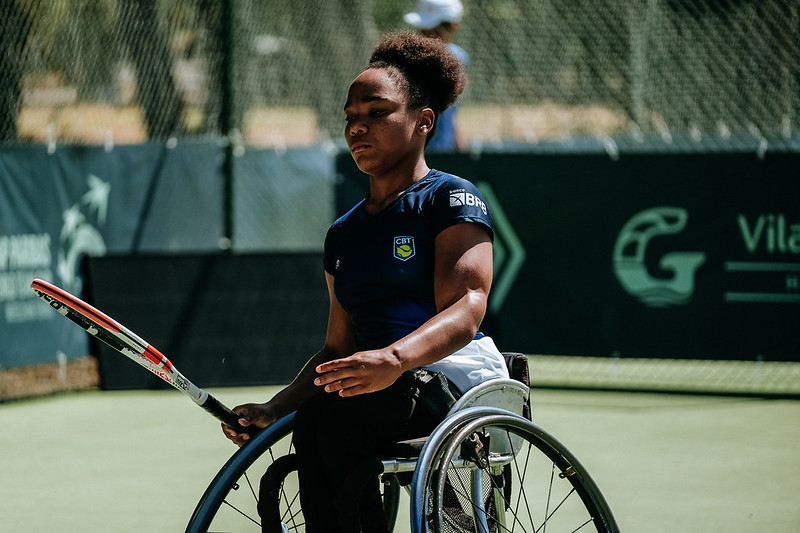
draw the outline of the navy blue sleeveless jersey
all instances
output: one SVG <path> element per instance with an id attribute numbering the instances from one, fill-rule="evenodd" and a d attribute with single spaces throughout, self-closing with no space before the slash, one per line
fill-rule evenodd
<path id="1" fill-rule="evenodd" d="M 364 211 L 364 199 L 335 222 L 327 232 L 324 250 L 324 269 L 335 277 L 334 290 L 339 302 L 352 319 L 356 328 L 356 341 L 360 350 L 382 348 L 407 335 L 436 314 L 433 280 L 434 274 L 434 239 L 441 231 L 457 223 L 468 222 L 482 224 L 493 236 L 493 224 L 489 208 L 475 186 L 465 179 L 432 169 L 424 178 L 414 184 L 400 197 L 379 213 L 371 215 Z"/>

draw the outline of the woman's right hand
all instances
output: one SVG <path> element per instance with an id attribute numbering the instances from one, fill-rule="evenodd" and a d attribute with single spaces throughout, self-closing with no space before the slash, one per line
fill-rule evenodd
<path id="1" fill-rule="evenodd" d="M 239 422 L 242 426 L 247 427 L 253 425 L 262 429 L 276 421 L 278 417 L 269 401 L 261 404 L 251 403 L 241 405 L 232 409 L 234 413 L 240 416 Z M 224 435 L 230 440 L 240 447 L 244 445 L 252 436 L 246 433 L 240 433 L 226 425 L 222 423 L 222 430 Z"/>

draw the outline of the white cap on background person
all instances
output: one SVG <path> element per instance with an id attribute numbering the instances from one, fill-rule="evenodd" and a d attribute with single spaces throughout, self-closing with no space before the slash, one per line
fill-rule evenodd
<path id="1" fill-rule="evenodd" d="M 419 29 L 424 30 L 431 29 L 443 23 L 455 23 L 460 22 L 463 14 L 463 6 L 460 0 L 419 0 L 416 11 L 406 14 L 404 17 L 405 22 Z"/>

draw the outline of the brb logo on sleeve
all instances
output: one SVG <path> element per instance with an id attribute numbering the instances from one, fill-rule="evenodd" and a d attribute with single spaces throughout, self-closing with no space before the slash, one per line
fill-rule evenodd
<path id="1" fill-rule="evenodd" d="M 394 257 L 402 261 L 407 261 L 415 255 L 415 244 L 413 236 L 395 236 L 393 243 L 393 253 Z"/>
<path id="2" fill-rule="evenodd" d="M 457 189 L 449 192 L 449 207 L 471 206 L 475 206 L 480 208 L 485 215 L 487 212 L 487 207 L 483 200 L 477 196 L 462 189 Z"/>

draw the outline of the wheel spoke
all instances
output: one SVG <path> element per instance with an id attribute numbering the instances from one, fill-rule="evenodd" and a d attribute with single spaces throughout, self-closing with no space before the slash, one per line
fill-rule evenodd
<path id="1" fill-rule="evenodd" d="M 559 533 L 584 531 L 593 527 L 600 533 L 618 532 L 611 513 L 593 482 L 580 464 L 561 444 L 532 423 L 515 415 L 494 413 L 485 420 L 476 417 L 466 420 L 446 437 L 431 459 L 432 463 L 440 465 L 440 471 L 426 475 L 428 490 L 437 495 L 433 523 L 435 532 L 441 531 L 436 524 L 452 525 L 455 531 L 484 531 L 480 523 L 488 524 L 490 533 L 516 532 Z M 446 508 L 448 490 L 452 491 L 464 505 L 460 507 L 475 516 L 486 514 L 486 521 L 467 524 L 454 519 L 452 510 Z M 491 436 L 482 443 L 488 453 L 488 463 L 476 457 L 466 443 L 475 443 L 474 432 Z M 466 474 L 478 468 L 481 463 L 485 482 L 481 487 L 468 485 Z"/>
<path id="2" fill-rule="evenodd" d="M 226 500 L 223 500 L 223 504 L 224 504 L 235 511 L 239 514 L 260 527 L 261 523 L 254 519 L 248 514 L 243 511 Z"/>

